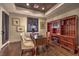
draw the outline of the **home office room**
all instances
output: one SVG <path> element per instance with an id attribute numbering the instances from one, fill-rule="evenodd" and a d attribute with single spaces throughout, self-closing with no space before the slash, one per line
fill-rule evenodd
<path id="1" fill-rule="evenodd" d="M 0 28 L 0 56 L 79 56 L 79 25 L 78 27 L 79 23 L 79 3 L 0 3 L 0 25 L 1 23 Z"/>

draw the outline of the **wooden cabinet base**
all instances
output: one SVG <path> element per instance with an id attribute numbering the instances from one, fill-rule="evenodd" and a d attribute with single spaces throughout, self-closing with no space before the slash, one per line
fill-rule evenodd
<path id="1" fill-rule="evenodd" d="M 68 51 L 73 54 L 76 54 L 77 52 L 77 50 L 75 49 L 71 49 L 66 46 L 62 45 L 60 45 L 60 46 Z"/>

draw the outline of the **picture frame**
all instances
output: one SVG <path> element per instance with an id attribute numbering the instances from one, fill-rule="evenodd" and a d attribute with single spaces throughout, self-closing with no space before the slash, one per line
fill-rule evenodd
<path id="1" fill-rule="evenodd" d="M 20 19 L 18 18 L 13 18 L 12 20 L 12 24 L 15 26 L 19 26 L 20 24 Z"/>
<path id="2" fill-rule="evenodd" d="M 24 32 L 25 30 L 24 26 L 18 26 L 16 29 L 17 32 Z"/>
<path id="3" fill-rule="evenodd" d="M 45 22 L 40 22 L 40 29 L 45 29 Z"/>

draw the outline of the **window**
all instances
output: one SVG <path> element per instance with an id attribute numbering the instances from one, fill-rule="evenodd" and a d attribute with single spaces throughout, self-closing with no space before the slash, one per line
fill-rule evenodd
<path id="1" fill-rule="evenodd" d="M 27 32 L 32 32 L 32 29 L 34 29 L 34 32 L 38 32 L 38 18 L 32 18 L 28 17 L 27 20 Z"/>

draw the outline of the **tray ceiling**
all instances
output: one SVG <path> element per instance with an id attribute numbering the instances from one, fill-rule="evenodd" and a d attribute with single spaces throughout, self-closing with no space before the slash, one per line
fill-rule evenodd
<path id="1" fill-rule="evenodd" d="M 15 6 L 18 7 L 24 8 L 36 11 L 44 12 L 45 13 L 46 12 L 51 8 L 57 4 L 58 3 L 28 3 L 30 4 L 26 3 L 15 3 Z"/>

